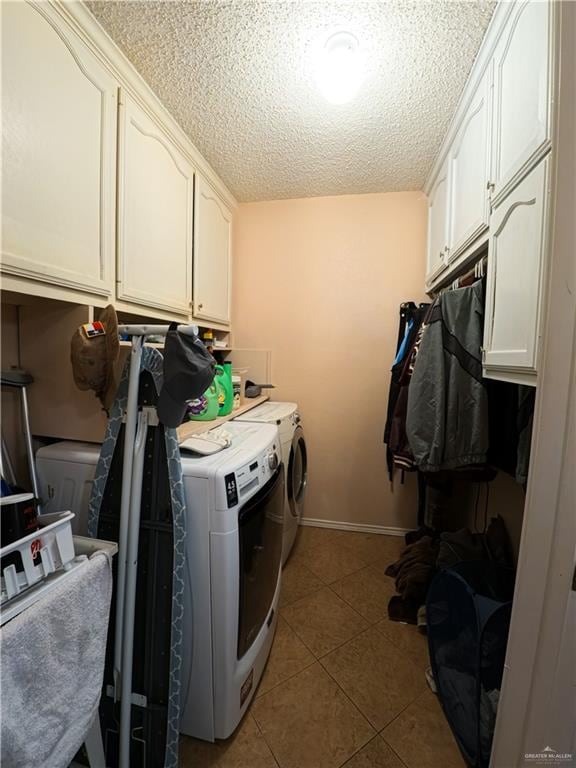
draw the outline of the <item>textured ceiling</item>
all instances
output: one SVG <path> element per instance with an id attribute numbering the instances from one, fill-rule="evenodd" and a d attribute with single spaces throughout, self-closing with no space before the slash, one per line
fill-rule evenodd
<path id="1" fill-rule="evenodd" d="M 95 1 L 86 3 L 240 201 L 250 201 L 294 197 L 421 189 L 445 133 L 494 7 L 492 1 L 449 2 L 441 0 L 206 0 L 165 2 Z M 320 41 L 333 31 L 348 30 L 358 37 L 367 61 L 366 77 L 356 99 L 345 105 L 329 105 L 318 91 L 313 74 L 314 55 Z"/>

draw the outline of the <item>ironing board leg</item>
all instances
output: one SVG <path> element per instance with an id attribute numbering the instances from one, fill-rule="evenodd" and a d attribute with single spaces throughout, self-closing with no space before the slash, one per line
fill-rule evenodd
<path id="1" fill-rule="evenodd" d="M 97 713 L 87 734 L 84 744 L 88 758 L 90 768 L 106 768 L 105 756 L 104 751 L 101 731 L 99 717 Z"/>

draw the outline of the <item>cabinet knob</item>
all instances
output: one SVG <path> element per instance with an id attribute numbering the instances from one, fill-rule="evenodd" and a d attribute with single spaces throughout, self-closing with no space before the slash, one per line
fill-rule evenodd
<path id="1" fill-rule="evenodd" d="M 198 308 L 199 309 L 203 309 L 203 303 L 199 303 Z"/>
<path id="2" fill-rule="evenodd" d="M 494 182 L 488 181 L 486 186 L 487 190 L 491 192 L 494 190 L 495 186 Z"/>

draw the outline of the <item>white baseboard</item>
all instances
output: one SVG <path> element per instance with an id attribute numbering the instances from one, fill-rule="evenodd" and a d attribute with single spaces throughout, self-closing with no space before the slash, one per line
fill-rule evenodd
<path id="1" fill-rule="evenodd" d="M 349 531 L 354 532 L 373 533 L 394 536 L 403 536 L 412 529 L 409 529 L 369 524 L 358 524 L 347 522 L 308 518 L 301 518 L 300 525 L 304 526 L 324 528 Z"/>

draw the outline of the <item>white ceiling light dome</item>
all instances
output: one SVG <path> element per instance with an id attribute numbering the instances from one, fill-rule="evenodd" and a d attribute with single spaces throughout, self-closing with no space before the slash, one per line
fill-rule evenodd
<path id="1" fill-rule="evenodd" d="M 326 100 L 334 104 L 344 104 L 352 100 L 358 91 L 364 78 L 365 70 L 364 56 L 357 38 L 354 34 L 346 31 L 341 31 L 330 35 L 318 53 L 315 69 L 315 78 L 321 92 Z"/>

